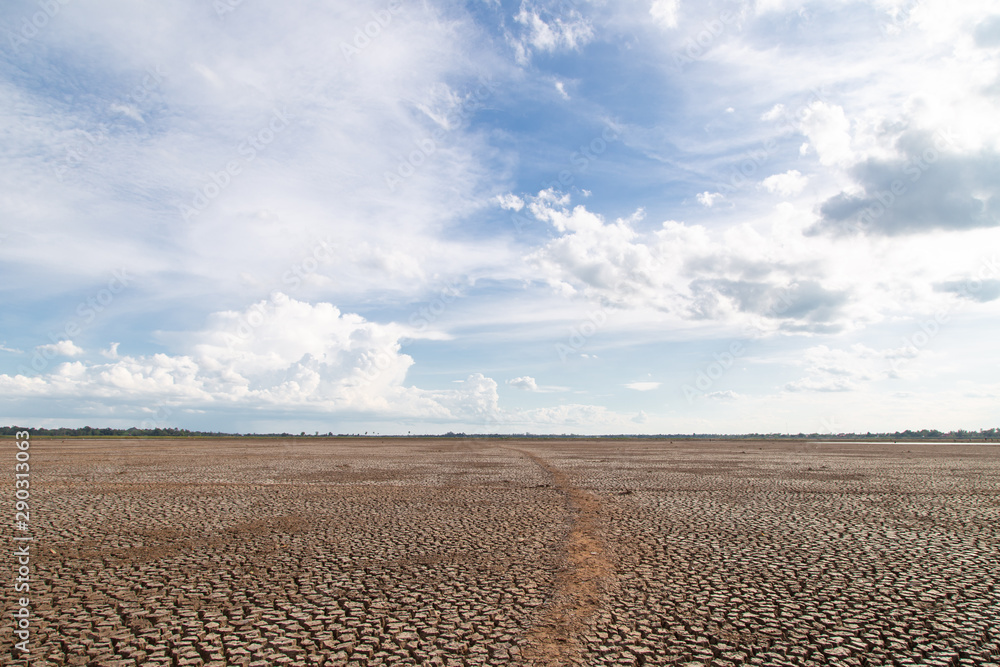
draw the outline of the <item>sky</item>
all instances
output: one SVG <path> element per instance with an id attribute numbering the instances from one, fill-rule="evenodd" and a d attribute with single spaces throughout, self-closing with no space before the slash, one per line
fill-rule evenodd
<path id="1" fill-rule="evenodd" d="M 35 426 L 156 427 L 251 433 L 824 433 L 997 427 L 1000 423 L 997 336 L 1000 308 L 1000 9 L 994 1 L 606 0 L 338 0 L 267 3 L 260 0 L 186 0 L 152 4 L 111 0 L 7 0 L 0 16 L 0 423 Z"/>

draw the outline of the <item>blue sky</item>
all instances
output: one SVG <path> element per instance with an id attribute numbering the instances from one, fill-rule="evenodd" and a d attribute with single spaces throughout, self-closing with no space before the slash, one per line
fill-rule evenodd
<path id="1" fill-rule="evenodd" d="M 233 431 L 635 433 L 839 432 L 997 427 L 996 335 L 1000 298 L 1000 19 L 995 3 L 927 0 L 691 2 L 685 0 L 265 3 L 253 0 L 147 3 L 13 0 L 0 8 L 0 180 L 0 322 L 0 422 L 32 425 L 154 426 Z"/>

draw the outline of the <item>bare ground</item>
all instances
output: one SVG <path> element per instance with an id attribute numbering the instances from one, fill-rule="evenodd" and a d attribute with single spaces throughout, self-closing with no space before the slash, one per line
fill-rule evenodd
<path id="1" fill-rule="evenodd" d="M 990 446 L 864 445 L 746 442 L 407 440 L 38 440 L 32 446 L 32 665 L 541 665 L 999 665 L 1000 659 L 1000 447 Z M 0 627 L 0 664 L 14 663 L 12 624 Z M 13 490 L 14 443 L 7 440 L 1 454 Z M 9 583 L 0 598 L 8 620 L 18 597 Z M 12 545 L 9 521 L 1 534 Z"/>

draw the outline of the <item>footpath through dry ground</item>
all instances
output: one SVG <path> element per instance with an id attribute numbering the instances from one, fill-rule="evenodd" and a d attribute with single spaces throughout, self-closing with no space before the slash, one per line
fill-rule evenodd
<path id="1" fill-rule="evenodd" d="M 600 517 L 601 503 L 599 497 L 572 484 L 566 474 L 539 456 L 525 450 L 516 450 L 527 456 L 550 475 L 556 488 L 566 496 L 569 511 L 573 513 L 571 528 L 565 543 L 565 567 L 557 579 L 551 602 L 545 613 L 526 635 L 525 656 L 531 664 L 540 666 L 586 665 L 579 639 L 599 607 L 614 576 L 614 568 L 608 557 L 605 544 L 600 534 Z"/>

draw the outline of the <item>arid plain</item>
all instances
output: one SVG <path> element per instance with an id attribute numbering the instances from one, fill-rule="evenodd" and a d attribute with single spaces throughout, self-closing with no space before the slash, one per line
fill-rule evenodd
<path id="1" fill-rule="evenodd" d="M 1000 665 L 1000 447 L 988 445 L 824 444 L 805 442 L 609 440 L 235 438 L 222 440 L 33 440 L 31 445 L 32 553 L 32 665 L 641 665 Z M 1 665 L 14 662 L 11 616 L 16 595 L 10 582 L 4 587 Z M 14 441 L 7 439 L 2 461 L 13 472 Z M 4 522 L 3 537 L 11 545 L 11 522 Z"/>

